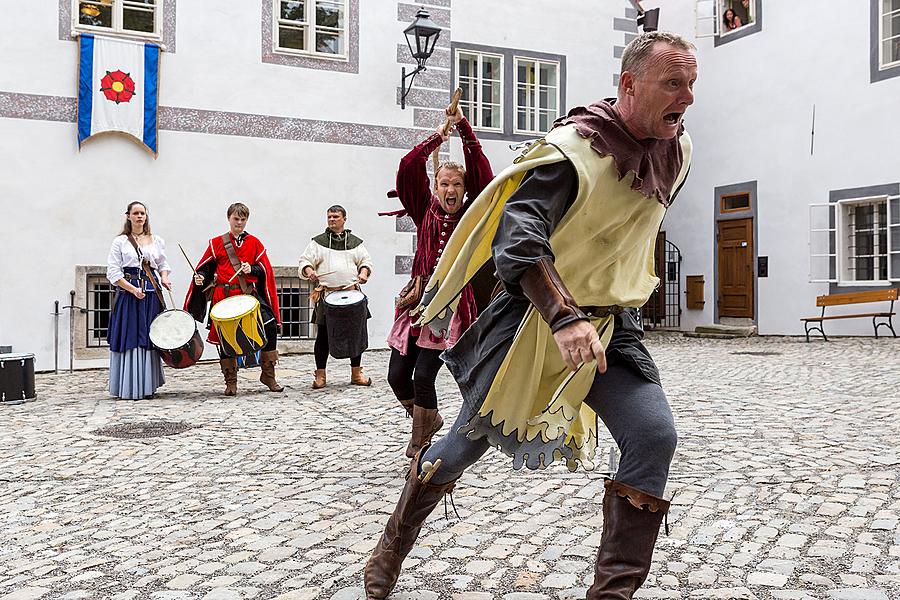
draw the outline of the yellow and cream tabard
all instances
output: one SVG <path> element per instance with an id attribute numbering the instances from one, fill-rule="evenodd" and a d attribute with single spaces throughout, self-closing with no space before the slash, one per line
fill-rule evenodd
<path id="1" fill-rule="evenodd" d="M 636 173 L 626 172 L 620 180 L 613 156 L 601 156 L 576 130 L 575 124 L 556 128 L 533 145 L 492 181 L 468 210 L 452 236 L 417 309 L 420 321 L 440 331 L 455 309 L 462 288 L 491 256 L 491 246 L 505 203 L 531 169 L 569 159 L 578 175 L 578 195 L 549 239 L 559 275 L 580 306 L 642 307 L 658 284 L 654 266 L 655 241 L 666 209 L 655 197 L 647 197 L 631 188 Z M 541 466 L 562 458 L 573 471 L 579 462 L 590 470 L 597 443 L 596 415 L 583 401 L 594 379 L 596 363 L 583 364 L 573 373 L 566 368 L 550 329 L 532 305 L 526 313 L 476 418 L 486 419 L 506 437 L 514 435 L 521 444 L 542 436 L 543 443 L 553 442 L 553 456 L 541 456 Z M 671 190 L 676 191 L 689 171 L 692 142 L 686 132 L 679 137 L 684 161 Z M 606 348 L 613 331 L 612 316 L 591 319 Z"/>

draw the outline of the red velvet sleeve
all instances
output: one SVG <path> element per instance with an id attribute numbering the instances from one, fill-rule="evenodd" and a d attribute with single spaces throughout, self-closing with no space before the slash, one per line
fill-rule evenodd
<path id="1" fill-rule="evenodd" d="M 396 190 L 402 205 L 417 227 L 421 225 L 423 219 L 432 201 L 431 183 L 427 173 L 427 159 L 433 151 L 440 147 L 442 141 L 439 134 L 434 133 L 412 149 L 401 161 L 398 169 Z"/>
<path id="2" fill-rule="evenodd" d="M 493 174 L 491 166 L 483 151 L 480 141 L 478 140 L 467 119 L 463 118 L 456 126 L 462 142 L 466 171 L 466 191 L 469 202 L 473 201 L 493 179 Z"/>

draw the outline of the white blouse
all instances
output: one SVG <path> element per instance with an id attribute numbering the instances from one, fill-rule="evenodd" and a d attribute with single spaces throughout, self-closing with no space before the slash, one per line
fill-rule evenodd
<path id="1" fill-rule="evenodd" d="M 141 261 L 131 243 L 125 235 L 120 235 L 114 239 L 108 256 L 107 273 L 107 279 L 113 284 L 124 278 L 124 267 L 141 267 Z M 167 262 L 164 239 L 159 236 L 153 235 L 151 244 L 141 246 L 141 251 L 152 267 L 158 274 L 162 272 L 171 272 L 171 268 Z"/>

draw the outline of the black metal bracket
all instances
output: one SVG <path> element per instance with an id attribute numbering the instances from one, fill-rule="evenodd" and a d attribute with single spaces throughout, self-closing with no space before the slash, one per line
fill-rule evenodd
<path id="1" fill-rule="evenodd" d="M 407 75 L 405 66 L 402 68 L 401 83 L 401 109 L 406 109 L 406 97 L 412 89 L 413 82 L 417 74 L 426 70 L 425 65 L 419 65 L 415 70 L 408 74 Z M 407 79 L 410 79 L 409 84 L 407 88 Z"/>

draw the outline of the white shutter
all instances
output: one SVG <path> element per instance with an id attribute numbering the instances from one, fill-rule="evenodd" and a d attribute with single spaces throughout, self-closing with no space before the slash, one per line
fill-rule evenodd
<path id="1" fill-rule="evenodd" d="M 718 0 L 695 0 L 695 36 L 699 38 L 714 37 L 719 35 Z"/>
<path id="2" fill-rule="evenodd" d="M 837 282 L 837 229 L 836 203 L 821 203 L 819 204 L 810 204 L 809 235 L 810 268 L 809 275 L 810 282 Z"/>
<path id="3" fill-rule="evenodd" d="M 887 226 L 888 279 L 892 281 L 900 281 L 900 195 L 887 197 Z"/>

